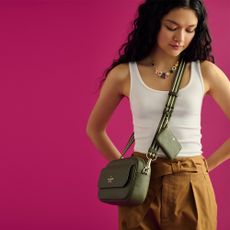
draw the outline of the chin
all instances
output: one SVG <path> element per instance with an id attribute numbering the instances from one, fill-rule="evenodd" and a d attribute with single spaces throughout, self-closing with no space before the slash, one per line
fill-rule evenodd
<path id="1" fill-rule="evenodd" d="M 173 57 L 177 57 L 185 50 L 184 47 L 182 47 L 178 49 L 170 49 L 166 50 L 166 53 L 171 56 Z"/>
<path id="2" fill-rule="evenodd" d="M 179 55 L 183 52 L 168 52 L 167 54 L 172 57 L 176 57 L 181 56 Z"/>
<path id="3" fill-rule="evenodd" d="M 180 55 L 184 50 L 184 48 L 178 49 L 179 50 L 174 49 L 173 51 L 173 49 L 169 49 L 165 47 L 164 50 L 162 47 L 162 51 L 166 54 L 170 56 L 175 58 L 179 56 L 180 56 Z"/>

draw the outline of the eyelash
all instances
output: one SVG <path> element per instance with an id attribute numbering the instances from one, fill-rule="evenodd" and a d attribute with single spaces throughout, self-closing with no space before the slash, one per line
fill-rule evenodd
<path id="1" fill-rule="evenodd" d="M 178 28 L 172 28 L 168 26 L 165 27 L 170 31 L 174 31 Z M 190 31 L 186 30 L 186 32 L 191 33 L 195 32 L 195 30 Z"/>

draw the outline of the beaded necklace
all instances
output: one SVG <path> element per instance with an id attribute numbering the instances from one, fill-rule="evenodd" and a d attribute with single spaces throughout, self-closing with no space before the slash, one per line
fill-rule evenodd
<path id="1" fill-rule="evenodd" d="M 154 63 L 152 63 L 154 70 L 154 75 L 161 78 L 162 79 L 166 79 L 168 78 L 170 74 L 174 73 L 177 69 L 179 64 L 179 61 L 177 61 L 176 64 L 175 64 L 171 67 L 169 71 L 165 72 L 161 71 L 159 71 Z"/>

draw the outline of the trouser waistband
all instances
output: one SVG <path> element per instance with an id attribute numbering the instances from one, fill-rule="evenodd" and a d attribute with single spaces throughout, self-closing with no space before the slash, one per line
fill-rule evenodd
<path id="1" fill-rule="evenodd" d="M 152 161 L 151 165 L 152 177 L 158 177 L 166 175 L 179 173 L 188 172 L 193 173 L 204 172 L 208 172 L 208 166 L 205 158 L 201 155 L 200 156 L 186 157 L 179 157 L 173 160 L 171 160 L 167 158 L 158 157 L 155 161 Z M 146 155 L 141 153 L 134 152 L 133 155 L 136 156 L 140 157 L 146 160 L 147 160 Z"/>

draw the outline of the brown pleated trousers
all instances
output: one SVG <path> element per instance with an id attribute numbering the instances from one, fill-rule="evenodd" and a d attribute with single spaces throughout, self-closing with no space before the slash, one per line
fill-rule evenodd
<path id="1" fill-rule="evenodd" d="M 197 157 L 181 158 L 177 158 L 176 160 L 170 161 L 164 158 L 158 158 L 156 161 L 152 162 L 151 173 L 151 179 L 148 193 L 145 201 L 143 204 L 136 206 L 119 206 L 119 229 L 122 230 L 178 230 L 216 230 L 217 220 L 217 207 L 213 189 L 208 172 L 207 163 L 203 156 L 195 156 Z M 134 155 L 145 157 L 144 155 L 135 152 Z"/>

